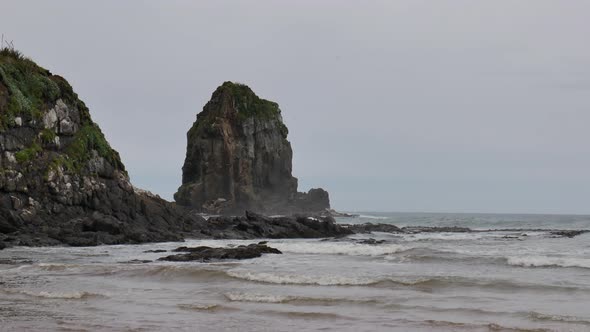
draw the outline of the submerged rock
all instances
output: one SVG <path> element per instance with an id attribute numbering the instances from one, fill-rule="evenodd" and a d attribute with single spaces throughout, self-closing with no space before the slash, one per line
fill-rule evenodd
<path id="1" fill-rule="evenodd" d="M 165 201 L 158 197 L 135 189 L 131 184 L 127 173 L 118 153 L 111 147 L 97 124 L 93 122 L 88 108 L 78 97 L 66 80 L 40 67 L 14 50 L 4 49 L 0 51 L 0 233 L 9 234 L 16 239 L 10 243 L 20 245 L 52 245 L 62 243 L 79 246 L 106 244 L 181 240 L 183 232 L 189 232 L 204 222 L 202 218 L 189 214 L 187 210 Z"/>
<path id="2" fill-rule="evenodd" d="M 174 250 L 177 252 L 184 252 L 187 254 L 180 254 L 172 255 L 160 258 L 159 260 L 168 261 L 184 262 L 189 261 L 199 261 L 222 260 L 230 259 L 237 260 L 248 259 L 260 257 L 264 254 L 282 254 L 282 252 L 277 249 L 268 246 L 262 243 L 246 245 L 245 247 L 244 245 L 232 248 L 214 248 L 205 246 L 193 247 L 180 247 Z"/>
<path id="3" fill-rule="evenodd" d="M 152 260 L 147 260 L 131 259 L 133 260 L 119 262 L 119 263 L 124 264 L 145 264 L 153 262 Z"/>
<path id="4" fill-rule="evenodd" d="M 558 231 L 554 231 L 550 232 L 550 234 L 556 237 L 565 237 L 572 238 L 579 235 L 589 232 L 588 230 L 562 230 Z"/>
<path id="5" fill-rule="evenodd" d="M 278 104 L 258 97 L 250 88 L 244 85 L 225 81 L 213 94 L 211 99 L 197 116 L 197 120 L 187 134 L 188 142 L 186 157 L 183 169 L 182 185 L 174 196 L 178 203 L 205 212 L 219 214 L 230 214 L 241 213 L 245 210 L 253 210 L 261 213 L 278 214 L 288 214 L 300 212 L 319 212 L 329 208 L 329 195 L 324 189 L 313 189 L 306 193 L 297 192 L 298 181 L 292 174 L 292 148 L 287 138 L 288 130 L 283 122 Z"/>
<path id="6" fill-rule="evenodd" d="M 366 223 L 364 224 L 350 224 L 346 225 L 347 229 L 348 229 L 355 233 L 366 233 L 376 232 L 399 233 L 403 233 L 402 229 L 392 224 L 380 224 Z"/>
<path id="7" fill-rule="evenodd" d="M 406 233 L 441 233 L 445 232 L 454 233 L 462 233 L 473 232 L 470 228 L 465 227 L 451 226 L 440 227 L 420 226 L 409 226 L 404 228 L 403 226 L 402 231 Z"/>
<path id="8" fill-rule="evenodd" d="M 362 244 L 375 245 L 382 244 L 388 242 L 385 240 L 378 240 L 371 238 L 367 239 L 365 239 L 357 242 L 357 243 Z"/>

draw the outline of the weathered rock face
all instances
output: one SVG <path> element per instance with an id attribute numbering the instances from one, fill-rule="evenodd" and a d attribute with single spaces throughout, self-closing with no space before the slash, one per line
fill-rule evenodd
<path id="1" fill-rule="evenodd" d="M 117 152 L 111 148 L 99 128 L 92 120 L 87 108 L 64 79 L 38 66 L 15 51 L 5 49 L 0 51 L 0 243 L 4 240 L 17 244 L 34 245 L 65 243 L 73 245 L 93 245 L 101 243 L 143 242 L 181 239 L 182 231 L 188 231 L 204 220 L 188 214 L 185 210 L 154 196 L 135 190 L 130 183 L 124 167 Z"/>
<path id="2" fill-rule="evenodd" d="M 188 144 L 186 158 L 184 163 L 182 184 L 175 196 L 177 203 L 208 212 L 229 214 L 242 212 L 247 209 L 267 213 L 285 213 L 322 211 L 329 207 L 328 193 L 322 189 L 313 189 L 308 193 L 297 193 L 297 179 L 292 176 L 292 149 L 287 137 L 288 131 L 283 122 L 278 104 L 260 98 L 247 86 L 230 82 L 226 82 L 214 91 L 210 101 L 206 104 L 188 133 Z"/>

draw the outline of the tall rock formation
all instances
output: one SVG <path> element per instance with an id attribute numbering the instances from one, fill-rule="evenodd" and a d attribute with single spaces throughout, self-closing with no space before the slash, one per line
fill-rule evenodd
<path id="1" fill-rule="evenodd" d="M 110 147 L 97 124 L 92 121 L 88 108 L 76 95 L 66 80 L 40 67 L 14 50 L 4 48 L 0 53 L 0 243 L 4 240 L 23 245 L 40 245 L 64 243 L 74 245 L 93 245 L 103 243 L 143 242 L 181 239 L 182 232 L 190 230 L 203 220 L 189 214 L 185 209 L 133 188 L 118 153 Z"/>
<path id="2" fill-rule="evenodd" d="M 322 211 L 329 207 L 328 193 L 322 189 L 313 189 L 306 193 L 297 193 L 297 179 L 292 176 L 292 148 L 287 138 L 288 130 L 283 122 L 280 109 L 277 103 L 259 98 L 250 88 L 244 85 L 225 81 L 213 94 L 211 99 L 197 116 L 197 120 L 187 134 L 188 142 L 186 157 L 183 169 L 182 184 L 175 196 L 177 203 L 208 212 L 229 214 L 240 213 L 247 209 L 265 213 L 285 213 Z"/>

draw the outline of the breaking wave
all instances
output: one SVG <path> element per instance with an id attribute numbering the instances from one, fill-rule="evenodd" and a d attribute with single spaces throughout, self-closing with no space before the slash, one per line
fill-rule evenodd
<path id="1" fill-rule="evenodd" d="M 590 325 L 590 321 L 582 319 L 577 317 L 571 316 L 556 315 L 537 313 L 539 312 L 530 312 L 528 316 L 532 319 L 534 320 L 541 321 L 549 321 L 564 322 L 577 324 Z"/>
<path id="2" fill-rule="evenodd" d="M 280 243 L 272 243 L 272 246 L 284 252 L 304 254 L 323 254 L 338 255 L 361 256 L 381 256 L 401 252 L 410 249 L 410 248 L 404 246 L 393 244 L 370 245 L 357 243 L 345 242 L 315 242 L 311 243 L 307 242 L 284 242 Z"/>
<path id="3" fill-rule="evenodd" d="M 353 277 L 349 276 L 327 275 L 311 276 L 313 275 L 303 275 L 285 274 L 262 272 L 254 272 L 242 270 L 229 270 L 226 274 L 233 278 L 261 283 L 276 284 L 308 285 L 315 286 L 359 286 L 383 288 L 412 287 L 422 289 L 429 289 L 467 287 L 483 288 L 507 291 L 512 291 L 518 289 L 528 289 L 541 292 L 549 292 L 556 291 L 560 292 L 567 291 L 575 292 L 582 291 L 588 291 L 588 288 L 581 288 L 573 286 L 559 286 L 530 283 L 513 282 L 508 280 L 482 279 L 449 276 L 441 277 L 387 277 L 383 276 L 379 277 L 361 276 Z M 282 301 L 291 299 L 280 299 Z"/>
<path id="4" fill-rule="evenodd" d="M 362 215 L 362 214 L 358 216 L 358 218 L 369 219 L 379 220 L 383 220 L 390 219 L 387 217 L 380 216 L 366 215 Z"/>
<path id="5" fill-rule="evenodd" d="M 372 304 L 378 303 L 378 300 L 363 300 L 348 298 L 317 297 L 295 296 L 252 293 L 239 292 L 231 292 L 223 294 L 229 301 L 236 302 L 245 302 L 268 303 L 286 303 L 295 304 L 318 305 L 339 305 L 343 303 Z"/>
<path id="6" fill-rule="evenodd" d="M 37 292 L 26 290 L 3 290 L 3 292 L 11 294 L 20 294 L 29 296 L 33 297 L 51 299 L 78 299 L 101 298 L 105 298 L 108 296 L 101 294 L 88 292 L 84 291 L 66 292 L 57 292 L 41 291 Z"/>
<path id="7" fill-rule="evenodd" d="M 258 294 L 252 293 L 225 293 L 224 295 L 229 301 L 244 302 L 274 303 L 285 303 L 297 299 L 297 297 L 277 295 Z"/>
<path id="8" fill-rule="evenodd" d="M 351 286 L 358 285 L 369 285 L 375 283 L 377 280 L 366 277 L 355 277 L 335 276 L 323 275 L 319 276 L 301 275 L 279 274 L 260 272 L 256 272 L 237 270 L 231 270 L 226 273 L 234 278 L 251 281 L 275 284 L 289 284 L 312 285 L 328 286 L 345 285 Z"/>
<path id="9" fill-rule="evenodd" d="M 590 269 L 590 259 L 580 258 L 567 258 L 561 257 L 539 256 L 525 256 L 523 257 L 508 257 L 506 260 L 509 265 L 527 267 L 570 267 L 585 268 Z"/>

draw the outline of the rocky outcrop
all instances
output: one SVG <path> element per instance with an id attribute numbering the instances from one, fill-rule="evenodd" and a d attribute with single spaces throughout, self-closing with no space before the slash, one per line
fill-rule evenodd
<path id="1" fill-rule="evenodd" d="M 404 233 L 402 229 L 392 224 L 381 224 L 365 223 L 363 224 L 351 224 L 345 225 L 346 228 L 355 233 L 360 233 L 365 234 L 375 232 L 400 233 Z"/>
<path id="2" fill-rule="evenodd" d="M 0 243 L 7 242 L 12 244 L 41 245 L 65 243 L 72 245 L 87 245 L 157 241 L 180 240 L 183 233 L 202 227 L 204 219 L 191 214 L 186 210 L 152 195 L 134 189 L 118 153 L 109 145 L 97 124 L 92 121 L 88 108 L 76 95 L 66 80 L 40 67 L 14 50 L 4 49 L 0 52 Z"/>
<path id="3" fill-rule="evenodd" d="M 183 169 L 182 185 L 174 197 L 179 204 L 191 207 L 208 213 L 241 214 L 246 209 L 268 214 L 288 214 L 298 212 L 313 212 L 322 211 L 329 207 L 329 195 L 324 189 L 313 189 L 306 193 L 297 193 L 297 179 L 292 176 L 292 148 L 287 138 L 288 130 L 283 122 L 278 104 L 260 98 L 247 86 L 226 81 L 213 94 L 211 99 L 197 116 L 197 120 L 187 134 L 188 142 L 186 157 Z"/>
<path id="4" fill-rule="evenodd" d="M 560 230 L 558 231 L 552 231 L 551 234 L 552 236 L 559 237 L 564 237 L 571 238 L 590 232 L 589 230 Z"/>
<path id="5" fill-rule="evenodd" d="M 298 215 L 278 217 L 269 217 L 247 211 L 245 216 L 237 217 L 224 216 L 212 217 L 207 220 L 207 228 L 201 231 L 204 236 L 219 239 L 244 239 L 267 238 L 314 238 L 341 237 L 352 234 L 353 232 L 337 224 L 333 218 L 329 217 L 302 215 Z"/>
<path id="6" fill-rule="evenodd" d="M 193 247 L 179 247 L 173 251 L 186 253 L 182 254 L 170 255 L 159 259 L 159 260 L 166 261 L 182 262 L 193 261 L 207 262 L 213 260 L 240 260 L 260 257 L 264 254 L 282 254 L 282 252 L 277 249 L 267 246 L 265 242 L 259 242 L 261 243 L 246 245 L 242 245 L 237 247 L 221 248 L 214 248 L 205 246 Z"/>
<path id="7" fill-rule="evenodd" d="M 2 49 L 0 53 L 0 249 L 14 245 L 36 246 L 66 244 L 76 246 L 182 240 L 186 235 L 194 238 L 327 237 L 345 235 L 351 233 L 335 224 L 333 219 L 300 216 L 277 218 L 269 218 L 251 213 L 243 217 L 219 217 L 206 220 L 190 209 L 164 200 L 158 196 L 133 187 L 118 153 L 110 146 L 97 124 L 93 122 L 87 107 L 78 97 L 66 80 L 40 67 L 14 50 Z M 291 148 L 286 138 L 287 130 L 280 118 L 277 104 L 257 98 L 247 87 L 226 82 L 216 93 L 189 134 L 189 150 L 184 170 L 184 184 L 177 197 L 187 205 L 218 204 L 223 211 L 235 211 L 252 206 L 265 211 L 282 211 L 319 210 L 329 206 L 328 193 L 318 188 L 305 194 L 296 192 L 297 180 L 291 176 Z"/>

